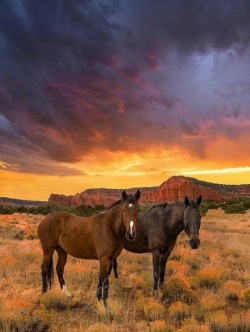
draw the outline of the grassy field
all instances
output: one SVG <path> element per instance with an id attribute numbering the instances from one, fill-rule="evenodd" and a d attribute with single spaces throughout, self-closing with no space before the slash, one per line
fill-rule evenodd
<path id="1" fill-rule="evenodd" d="M 202 220 L 201 233 L 201 247 L 197 250 L 190 250 L 185 233 L 181 234 L 167 264 L 167 273 L 164 290 L 158 298 L 152 297 L 152 254 L 133 254 L 123 251 L 119 258 L 119 279 L 115 279 L 113 274 L 110 278 L 109 307 L 105 309 L 102 302 L 98 302 L 95 296 L 98 277 L 99 263 L 95 261 L 84 261 L 69 257 L 66 267 L 65 278 L 69 290 L 73 295 L 73 299 L 68 299 L 61 293 L 56 277 L 51 291 L 41 296 L 41 282 L 40 269 L 42 253 L 36 234 L 37 225 L 44 216 L 23 214 L 0 215 L 0 331 L 28 332 L 54 331 L 73 332 L 90 331 L 95 332 L 116 331 L 151 331 L 206 332 L 210 331 L 241 332 L 250 332 L 250 213 L 227 215 L 220 210 L 210 210 Z"/>

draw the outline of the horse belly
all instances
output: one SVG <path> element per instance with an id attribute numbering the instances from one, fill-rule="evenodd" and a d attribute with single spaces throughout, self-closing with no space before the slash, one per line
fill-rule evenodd
<path id="1" fill-rule="evenodd" d="M 61 234 L 59 241 L 59 244 L 64 250 L 66 252 L 70 255 L 77 258 L 84 259 L 98 259 L 96 249 L 93 241 L 91 237 L 86 237 L 80 236 L 76 238 L 65 234 Z"/>

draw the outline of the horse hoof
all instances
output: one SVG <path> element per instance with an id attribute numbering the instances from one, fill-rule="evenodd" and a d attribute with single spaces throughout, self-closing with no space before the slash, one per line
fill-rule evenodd
<path id="1" fill-rule="evenodd" d="M 65 285 L 63 285 L 62 291 L 66 296 L 68 298 L 72 298 L 73 297 L 71 293 L 70 293 Z"/>
<path id="2" fill-rule="evenodd" d="M 153 295 L 156 299 L 157 298 L 159 297 L 158 290 L 153 290 Z"/>

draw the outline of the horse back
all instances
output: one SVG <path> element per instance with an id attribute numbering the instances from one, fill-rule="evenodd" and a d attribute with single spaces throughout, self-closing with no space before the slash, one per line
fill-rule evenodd
<path id="1" fill-rule="evenodd" d="M 38 235 L 43 249 L 50 248 L 59 246 L 67 253 L 74 257 L 84 259 L 98 259 L 110 251 L 114 251 L 118 250 L 114 246 L 114 241 L 112 241 L 112 237 L 109 225 L 105 222 L 103 213 L 93 215 L 90 217 L 82 217 L 64 212 L 56 212 L 48 215 L 42 220 L 38 227 Z"/>
<path id="2" fill-rule="evenodd" d="M 96 255 L 95 244 L 93 240 L 93 236 L 95 227 L 95 223 L 93 223 L 91 217 L 81 217 L 64 212 L 55 212 L 48 215 L 42 220 L 38 226 L 38 236 L 41 242 L 42 248 L 46 250 L 50 248 L 59 246 L 63 249 L 69 254 L 75 257 L 80 258 L 87 258 L 82 256 L 87 256 L 91 259 L 95 259 Z"/>

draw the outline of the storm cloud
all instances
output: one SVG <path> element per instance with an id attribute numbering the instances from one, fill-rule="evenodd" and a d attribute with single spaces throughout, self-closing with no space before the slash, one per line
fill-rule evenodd
<path id="1" fill-rule="evenodd" d="M 42 1 L 24 0 L 13 1 L 2 0 L 0 6 L 0 160 L 9 170 L 42 174 L 78 175 L 82 173 L 74 166 L 78 162 L 83 162 L 88 155 L 94 153 L 97 148 L 113 152 L 125 151 L 144 152 L 157 146 L 167 149 L 177 146 L 202 159 L 206 159 L 210 144 L 220 136 L 229 141 L 244 141 L 249 136 L 250 122 L 250 56 L 250 2 L 241 0 L 213 1 L 177 0 L 157 1 L 141 0 L 84 0 L 46 0 Z M 246 156 L 248 147 L 239 143 L 242 157 Z"/>

